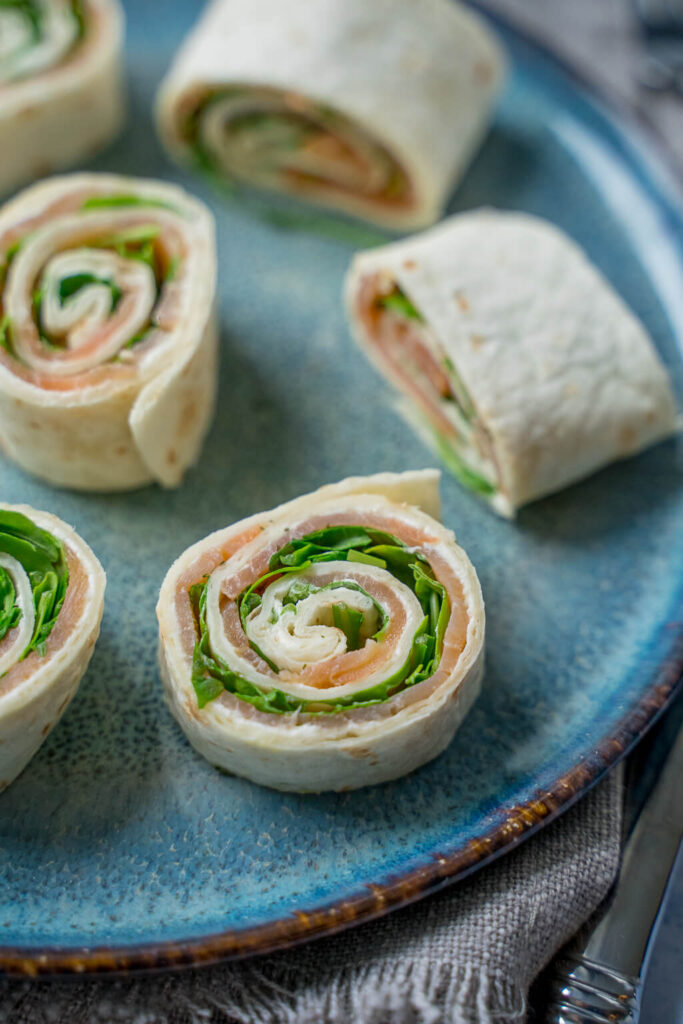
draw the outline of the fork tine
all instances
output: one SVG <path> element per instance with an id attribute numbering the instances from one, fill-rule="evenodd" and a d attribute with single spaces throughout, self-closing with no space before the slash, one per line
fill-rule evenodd
<path id="1" fill-rule="evenodd" d="M 639 983 L 599 964 L 584 958 L 571 959 L 559 962 L 550 985 L 549 1001 L 545 1019 L 546 1024 L 636 1024 L 638 1016 Z"/>

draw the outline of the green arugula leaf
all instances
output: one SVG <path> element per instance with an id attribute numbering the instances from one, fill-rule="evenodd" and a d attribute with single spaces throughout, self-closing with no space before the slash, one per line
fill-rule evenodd
<path id="1" fill-rule="evenodd" d="M 477 418 L 477 412 L 469 393 L 452 360 L 447 355 L 443 360 L 445 368 L 448 372 L 451 394 L 447 396 L 441 396 L 449 400 L 454 401 L 461 411 L 465 419 L 469 422 L 474 422 Z"/>
<path id="2" fill-rule="evenodd" d="M 83 8 L 83 4 L 82 0 L 72 0 L 72 5 L 73 15 L 76 20 L 78 27 L 78 38 L 81 39 L 85 34 L 85 14 Z"/>
<path id="3" fill-rule="evenodd" d="M 15 589 L 11 577 L 3 567 L 0 567 L 0 641 L 4 638 L 8 631 L 15 627 L 19 622 L 21 618 L 21 610 L 16 603 L 16 598 Z"/>
<path id="4" fill-rule="evenodd" d="M 160 260 L 154 243 L 161 233 L 161 227 L 153 223 L 139 225 L 103 236 L 91 244 L 101 248 L 113 249 L 121 258 L 136 260 L 146 263 L 151 269 L 154 274 L 158 292 L 164 281 L 164 275 Z"/>
<path id="5" fill-rule="evenodd" d="M 367 553 L 368 552 L 353 550 L 354 549 L 348 551 L 347 559 L 348 561 L 373 565 L 382 569 L 386 568 L 386 562 L 381 559 Z"/>
<path id="6" fill-rule="evenodd" d="M 69 577 L 65 550 L 62 542 L 48 532 L 37 527 L 28 517 L 16 512 L 0 509 L 0 550 L 15 558 L 28 574 L 32 589 L 35 611 L 35 624 L 31 639 L 21 658 L 24 658 L 34 649 L 41 654 L 45 653 L 47 640 L 56 622 L 65 598 Z M 16 598 L 9 574 L 3 573 L 9 581 L 9 588 L 0 571 L 0 639 L 19 621 L 20 609 L 15 605 Z M 10 608 L 10 590 L 12 603 Z"/>
<path id="7" fill-rule="evenodd" d="M 335 627 L 343 631 L 347 639 L 347 650 L 352 651 L 358 650 L 362 646 L 360 636 L 361 628 L 364 622 L 364 616 L 362 611 L 353 608 L 342 602 L 342 603 L 332 605 L 333 622 Z"/>
<path id="8" fill-rule="evenodd" d="M 295 578 L 288 590 L 282 601 L 283 605 L 290 604 L 294 606 L 300 601 L 303 600 L 320 589 L 311 584 L 299 579 Z"/>
<path id="9" fill-rule="evenodd" d="M 106 208 L 135 207 L 149 207 L 166 209 L 177 213 L 181 212 L 179 208 L 173 204 L 164 200 L 143 197 L 132 194 L 114 194 L 112 195 L 94 196 L 86 200 L 81 207 L 82 210 L 88 210 Z"/>
<path id="10" fill-rule="evenodd" d="M 111 234 L 103 236 L 98 243 L 99 247 L 114 248 L 126 248 L 140 245 L 147 242 L 155 240 L 161 234 L 161 227 L 153 223 L 147 223 L 133 226 Z"/>
<path id="11" fill-rule="evenodd" d="M 454 449 L 452 445 L 439 434 L 434 433 L 435 441 L 439 456 L 461 484 L 472 491 L 485 497 L 489 497 L 497 493 L 498 488 L 491 482 L 470 468 Z"/>
<path id="12" fill-rule="evenodd" d="M 420 322 L 424 322 L 421 314 L 410 301 L 403 291 L 396 285 L 391 293 L 377 298 L 377 305 L 401 316 L 408 319 L 412 319 Z"/>
<path id="13" fill-rule="evenodd" d="M 17 239 L 9 246 L 5 252 L 5 260 L 6 266 L 9 266 L 16 255 L 30 236 L 30 233 Z"/>
<path id="14" fill-rule="evenodd" d="M 11 323 L 9 315 L 5 314 L 0 320 L 0 344 L 5 350 L 11 354 L 12 350 L 10 338 Z"/>
<path id="15" fill-rule="evenodd" d="M 175 255 L 170 261 L 166 269 L 164 277 L 164 282 L 172 282 L 176 277 L 181 264 L 181 256 Z"/>

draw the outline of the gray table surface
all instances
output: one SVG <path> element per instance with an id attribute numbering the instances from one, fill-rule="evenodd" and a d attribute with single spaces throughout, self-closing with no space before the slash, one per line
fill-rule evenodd
<path id="1" fill-rule="evenodd" d="M 481 0 L 480 6 L 507 18 L 562 56 L 592 82 L 599 92 L 634 116 L 659 149 L 680 186 L 683 203 L 683 98 L 673 93 L 654 93 L 640 85 L 639 76 L 646 58 L 644 40 L 635 17 L 632 0 Z M 680 855 L 659 928 L 654 939 L 644 988 L 640 1024 L 683 1024 L 683 859 Z"/>

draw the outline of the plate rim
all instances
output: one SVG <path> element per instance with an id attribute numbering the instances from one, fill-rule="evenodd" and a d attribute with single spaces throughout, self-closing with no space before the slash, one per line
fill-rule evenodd
<path id="1" fill-rule="evenodd" d="M 0 946 L 0 971 L 10 976 L 41 977 L 72 975 L 123 974 L 203 966 L 276 952 L 314 939 L 335 935 L 353 926 L 371 921 L 434 893 L 488 865 L 558 818 L 609 773 L 634 748 L 683 690 L 683 633 L 674 637 L 672 652 L 658 665 L 653 682 L 641 698 L 620 721 L 617 727 L 582 761 L 548 787 L 537 791 L 532 799 L 506 809 L 506 818 L 486 833 L 447 854 L 431 853 L 429 861 L 405 874 L 392 876 L 382 884 L 365 884 L 366 892 L 307 911 L 292 912 L 288 917 L 246 928 L 233 929 L 181 941 L 166 940 L 113 946 L 23 947 Z"/>
<path id="2" fill-rule="evenodd" d="M 387 876 L 381 884 L 366 883 L 360 892 L 348 898 L 251 927 L 230 929 L 180 941 L 169 940 L 89 946 L 22 946 L 0 945 L 0 972 L 8 976 L 40 977 L 79 975 L 124 974 L 194 967 L 276 952 L 318 938 L 332 936 L 358 924 L 369 922 L 462 880 L 491 863 L 559 817 L 612 770 L 626 756 L 683 691 L 683 630 L 673 630 L 669 650 L 655 666 L 650 685 L 614 728 L 581 762 L 523 803 L 504 808 L 504 819 L 480 836 L 443 855 L 433 851 L 426 862 L 404 873 Z M 631 170 L 663 210 L 683 229 L 683 211 L 669 168 L 658 153 L 646 154 L 637 143 L 646 141 L 648 134 L 638 120 L 612 99 L 602 94 L 584 74 L 538 39 L 497 12 L 486 10 L 486 17 L 550 64 L 575 86 L 589 107 L 618 134 Z M 667 631 L 667 623 L 659 623 L 660 634 Z"/>

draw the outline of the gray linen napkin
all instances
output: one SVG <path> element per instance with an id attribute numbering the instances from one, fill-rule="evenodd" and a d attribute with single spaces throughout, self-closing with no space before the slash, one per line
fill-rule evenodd
<path id="1" fill-rule="evenodd" d="M 414 906 L 335 937 L 275 955 L 198 970 L 129 979 L 33 983 L 7 980 L 0 985 L 0 1023 L 9 1024 L 222 1024 L 235 1021 L 241 1024 L 509 1024 L 525 1020 L 528 987 L 541 969 L 604 899 L 616 875 L 619 861 L 622 812 L 621 770 L 616 771 L 567 813 L 535 837 L 475 876 Z"/>
<path id="2" fill-rule="evenodd" d="M 654 92 L 643 85 L 644 70 L 647 62 L 647 51 L 635 15 L 635 3 L 631 0 L 495 0 L 469 0 L 484 11 L 500 15 L 557 54 L 596 88 L 598 92 L 640 124 L 674 173 L 672 185 L 681 184 L 680 172 L 683 165 L 683 105 L 679 94 L 673 91 Z"/>

